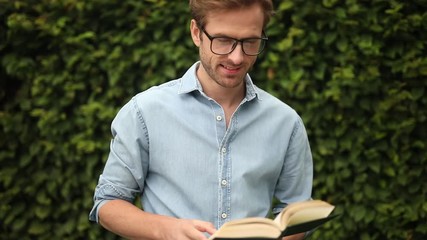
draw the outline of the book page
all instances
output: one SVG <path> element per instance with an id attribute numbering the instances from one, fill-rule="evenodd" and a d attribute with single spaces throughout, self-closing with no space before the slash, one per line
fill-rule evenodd
<path id="1" fill-rule="evenodd" d="M 211 240 L 217 238 L 256 238 L 265 237 L 274 239 L 278 238 L 281 234 L 281 230 L 271 219 L 261 218 L 245 218 L 247 219 L 234 220 L 226 223 L 212 235 L 209 239 Z"/>
<path id="2" fill-rule="evenodd" d="M 319 219 L 324 218 L 330 215 L 330 214 L 334 208 L 333 206 L 320 206 L 322 207 L 317 207 L 302 209 L 294 213 L 290 218 L 286 226 L 290 226 L 298 224 L 305 222 Z"/>
<path id="3" fill-rule="evenodd" d="M 310 201 L 298 202 L 290 204 L 285 208 L 283 210 L 274 220 L 277 224 L 279 224 L 283 230 L 290 224 L 294 224 L 303 222 L 317 219 L 327 217 L 331 213 L 334 208 L 334 206 L 326 202 L 319 200 L 308 200 Z M 297 215 L 293 217 L 297 212 L 302 212 Z M 313 209 L 319 209 L 315 211 Z M 294 221 L 293 218 L 297 218 Z"/>

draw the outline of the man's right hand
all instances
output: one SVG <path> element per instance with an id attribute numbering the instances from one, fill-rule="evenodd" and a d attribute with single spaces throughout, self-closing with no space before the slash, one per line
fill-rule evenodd
<path id="1" fill-rule="evenodd" d="M 103 205 L 99 210 L 99 221 L 101 225 L 110 231 L 128 239 L 161 240 L 206 240 L 208 239 L 204 233 L 213 234 L 216 230 L 212 223 L 199 220 L 179 219 L 145 212 L 128 202 L 121 200 L 111 200 Z"/>
<path id="2" fill-rule="evenodd" d="M 212 223 L 199 220 L 174 219 L 173 219 L 170 219 L 170 223 L 169 226 L 164 226 L 163 236 L 160 239 L 169 240 L 183 239 L 188 240 L 205 240 L 208 238 L 202 233 L 207 233 L 211 235 L 216 231 L 215 227 Z"/>

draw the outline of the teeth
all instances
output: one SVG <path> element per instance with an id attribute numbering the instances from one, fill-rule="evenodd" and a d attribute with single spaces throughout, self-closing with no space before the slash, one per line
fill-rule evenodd
<path id="1" fill-rule="evenodd" d="M 224 66 L 226 69 L 231 70 L 237 70 L 239 68 L 234 68 L 226 66 Z"/>

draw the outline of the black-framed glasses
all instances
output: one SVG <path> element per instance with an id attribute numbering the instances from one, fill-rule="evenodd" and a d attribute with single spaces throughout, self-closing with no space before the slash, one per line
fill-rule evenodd
<path id="1" fill-rule="evenodd" d="M 239 42 L 242 46 L 242 50 L 246 55 L 253 56 L 259 55 L 263 51 L 267 41 L 268 41 L 268 37 L 265 35 L 264 30 L 262 33 L 263 37 L 259 38 L 249 38 L 239 39 L 228 37 L 221 36 L 215 37 L 207 33 L 203 26 L 200 28 L 205 35 L 206 35 L 211 42 L 210 48 L 213 53 L 219 55 L 225 55 L 229 54 L 234 51 L 234 50 Z"/>

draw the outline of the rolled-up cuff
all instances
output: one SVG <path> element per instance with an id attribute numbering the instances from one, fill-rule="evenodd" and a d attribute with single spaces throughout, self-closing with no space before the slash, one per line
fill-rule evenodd
<path id="1" fill-rule="evenodd" d="M 112 200 L 97 200 L 99 201 L 95 201 L 95 203 L 92 209 L 89 214 L 89 220 L 92 221 L 99 223 L 99 219 L 98 214 L 99 210 L 103 205 Z"/>

